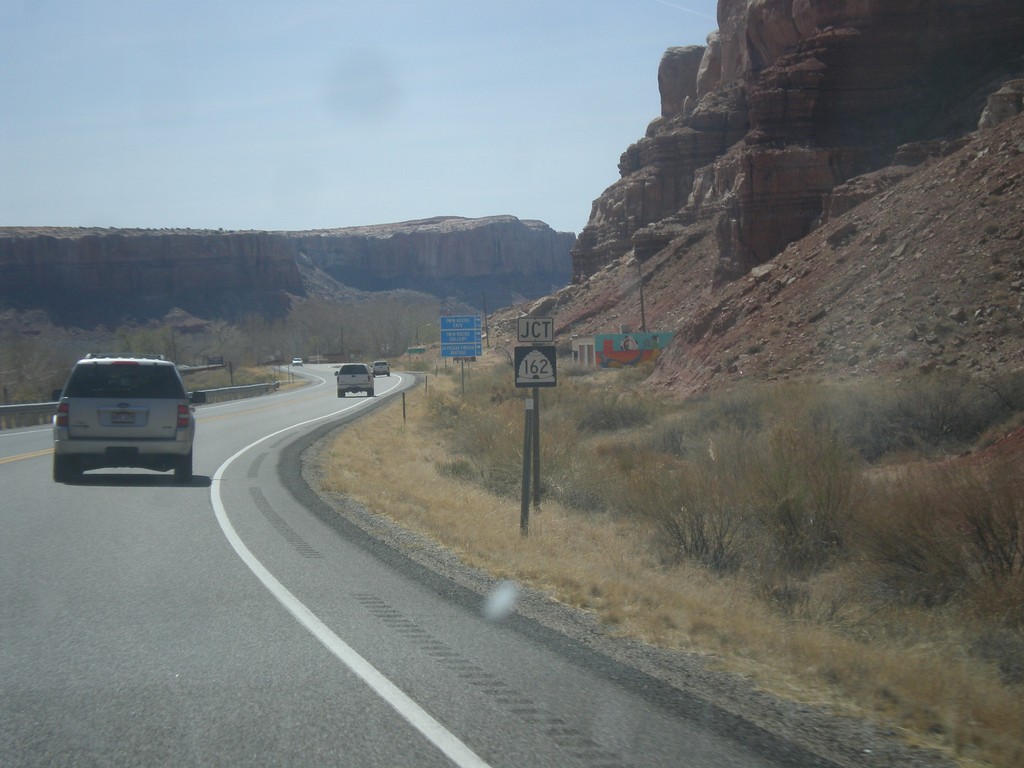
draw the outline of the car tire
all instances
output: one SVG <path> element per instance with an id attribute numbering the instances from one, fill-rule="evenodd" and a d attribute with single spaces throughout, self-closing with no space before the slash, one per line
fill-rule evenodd
<path id="1" fill-rule="evenodd" d="M 178 457 L 174 469 L 174 478 L 176 483 L 181 484 L 185 484 L 190 483 L 193 477 L 193 454 L 191 450 L 187 455 Z"/>
<path id="2" fill-rule="evenodd" d="M 71 457 L 54 455 L 53 460 L 53 481 L 60 483 L 69 483 L 74 481 L 80 477 L 81 472 L 75 459 Z"/>
<path id="3" fill-rule="evenodd" d="M 374 397 L 374 391 L 373 389 L 369 389 L 367 392 L 367 396 L 370 397 Z"/>
<path id="4" fill-rule="evenodd" d="M 338 398 L 342 398 L 346 397 L 346 393 L 344 392 L 338 392 Z"/>

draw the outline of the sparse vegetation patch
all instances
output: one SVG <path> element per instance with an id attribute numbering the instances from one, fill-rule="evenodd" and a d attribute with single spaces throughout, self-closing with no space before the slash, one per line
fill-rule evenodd
<path id="1" fill-rule="evenodd" d="M 403 479 L 386 480 L 392 496 L 417 496 L 414 505 L 376 499 L 366 489 L 381 486 L 376 471 L 338 467 L 348 491 L 377 511 L 438 540 L 475 565 L 548 591 L 560 600 L 595 612 L 608 627 L 666 647 L 707 652 L 786 695 L 826 701 L 904 728 L 914 741 L 944 748 L 964 764 L 1018 765 L 1024 755 L 1024 678 L 1020 661 L 1024 638 L 1024 452 L 990 459 L 986 446 L 1021 423 L 1023 373 L 982 380 L 936 373 L 871 384 L 784 384 L 755 386 L 681 402 L 646 395 L 614 372 L 568 377 L 541 395 L 542 502 L 526 540 L 517 534 L 524 402 L 505 365 L 477 365 L 464 387 L 455 370 L 430 379 L 429 392 L 413 403 L 410 422 L 397 428 L 393 408 L 349 429 L 368 429 Z M 381 419 L 393 426 L 394 444 L 381 444 Z"/>

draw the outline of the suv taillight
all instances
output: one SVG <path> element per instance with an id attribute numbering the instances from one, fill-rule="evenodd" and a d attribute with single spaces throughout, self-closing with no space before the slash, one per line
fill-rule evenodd
<path id="1" fill-rule="evenodd" d="M 177 414 L 177 428 L 181 429 L 184 428 L 188 428 L 190 421 L 190 415 L 189 406 L 185 405 L 178 405 Z"/>
<path id="2" fill-rule="evenodd" d="M 55 418 L 55 425 L 58 427 L 67 427 L 69 423 L 69 405 L 65 402 L 58 405 Z"/>

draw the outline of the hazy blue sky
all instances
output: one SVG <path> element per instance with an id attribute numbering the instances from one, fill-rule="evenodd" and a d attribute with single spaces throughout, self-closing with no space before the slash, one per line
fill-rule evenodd
<path id="1" fill-rule="evenodd" d="M 295 230 L 378 224 L 442 215 L 475 217 L 503 214 L 545 221 L 558 230 L 579 232 L 587 222 L 592 201 L 617 178 L 618 157 L 660 113 L 657 68 L 665 48 L 702 43 L 717 26 L 713 0 L 0 0 L 0 226 L 24 225 Z"/>

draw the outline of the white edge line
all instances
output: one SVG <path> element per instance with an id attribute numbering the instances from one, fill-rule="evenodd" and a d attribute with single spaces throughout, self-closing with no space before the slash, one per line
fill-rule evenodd
<path id="1" fill-rule="evenodd" d="M 240 456 L 260 443 L 290 430 L 335 416 L 340 410 L 327 415 L 295 424 L 267 435 L 241 449 L 225 461 L 216 471 L 211 480 L 211 500 L 217 520 L 225 536 L 240 558 L 267 589 L 293 616 L 337 658 L 410 724 L 460 768 L 489 768 L 488 764 L 340 638 L 307 607 L 276 579 L 244 544 L 231 524 L 220 496 L 220 483 L 228 467 Z"/>

